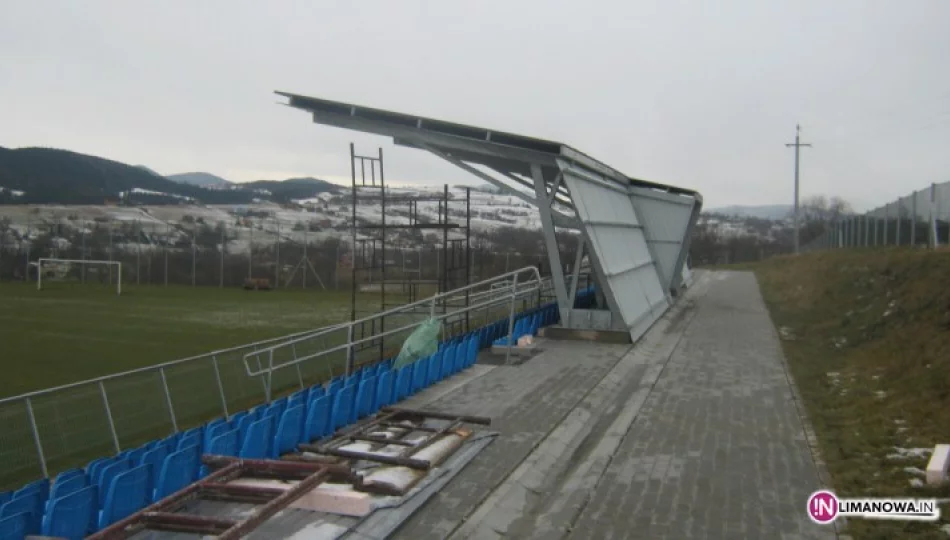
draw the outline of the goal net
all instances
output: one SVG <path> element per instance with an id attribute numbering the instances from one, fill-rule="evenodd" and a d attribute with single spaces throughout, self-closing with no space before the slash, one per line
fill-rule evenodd
<path id="1" fill-rule="evenodd" d="M 36 263 L 31 263 L 35 268 L 37 279 L 37 290 L 41 290 L 50 283 L 71 281 L 76 282 L 89 283 L 114 284 L 117 295 L 121 295 L 122 279 L 122 266 L 120 261 L 96 260 L 82 260 L 51 258 L 39 258 Z"/>

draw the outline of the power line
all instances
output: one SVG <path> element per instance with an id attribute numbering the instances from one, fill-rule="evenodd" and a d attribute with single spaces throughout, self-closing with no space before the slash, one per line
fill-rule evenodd
<path id="1" fill-rule="evenodd" d="M 796 124 L 796 135 L 794 143 L 787 143 L 785 147 L 795 147 L 794 178 L 794 250 L 795 254 L 799 254 L 799 173 L 800 147 L 811 147 L 811 144 L 800 142 L 800 125 Z"/>

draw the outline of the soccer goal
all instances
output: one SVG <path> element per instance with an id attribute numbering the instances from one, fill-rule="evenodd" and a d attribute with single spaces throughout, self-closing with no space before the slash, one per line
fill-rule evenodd
<path id="1" fill-rule="evenodd" d="M 111 271 L 114 265 L 116 272 L 116 294 L 121 296 L 122 278 L 122 267 L 121 262 L 117 261 L 99 260 L 81 260 L 50 258 L 39 258 L 36 263 L 37 275 L 37 290 L 41 290 L 43 285 L 44 277 L 49 281 L 54 281 L 61 280 L 68 276 L 74 264 L 85 270 L 88 265 L 94 268 L 107 268 Z"/>

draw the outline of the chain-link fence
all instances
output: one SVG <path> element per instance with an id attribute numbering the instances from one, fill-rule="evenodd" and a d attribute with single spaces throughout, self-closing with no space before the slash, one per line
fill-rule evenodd
<path id="1" fill-rule="evenodd" d="M 933 248 L 950 243 L 950 182 L 932 185 L 861 215 L 843 216 L 828 226 L 824 232 L 803 247 L 803 251 L 838 248 L 892 246 L 927 246 Z"/>
<path id="2" fill-rule="evenodd" d="M 39 258 L 120 262 L 123 285 L 241 287 L 250 279 L 265 281 L 272 288 L 315 288 L 348 290 L 351 286 L 351 234 L 345 226 L 331 225 L 324 220 L 291 221 L 259 216 L 242 216 L 230 221 L 208 219 L 184 213 L 177 222 L 109 217 L 82 218 L 65 210 L 31 207 L 6 207 L 0 215 L 0 281 L 34 281 L 37 277 Z M 408 241 L 387 245 L 387 280 L 413 279 L 437 281 L 442 274 L 443 246 L 438 242 Z M 518 253 L 511 249 L 477 246 L 472 248 L 471 279 L 495 275 L 540 261 L 540 253 Z M 119 278 L 114 265 L 80 264 L 49 265 L 43 277 L 44 284 L 58 281 L 112 284 Z M 371 274 L 360 274 L 360 281 L 375 279 Z"/>

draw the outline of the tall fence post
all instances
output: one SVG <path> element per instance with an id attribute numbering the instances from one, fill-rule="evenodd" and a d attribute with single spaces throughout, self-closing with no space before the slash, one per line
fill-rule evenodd
<path id="1" fill-rule="evenodd" d="M 227 241 L 226 230 L 226 226 L 225 222 L 219 222 L 221 226 L 221 243 L 220 247 L 219 276 L 219 288 L 224 288 L 225 250 Z"/>
<path id="2" fill-rule="evenodd" d="M 870 246 L 869 238 L 870 234 L 870 229 L 871 217 L 869 213 L 864 214 L 864 247 L 866 248 Z"/>
<path id="3" fill-rule="evenodd" d="M 911 247 L 916 247 L 916 233 L 918 220 L 917 219 L 917 191 L 912 192 L 912 211 L 911 209 L 912 216 L 910 238 Z"/>
<path id="4" fill-rule="evenodd" d="M 227 401 L 223 384 L 216 355 L 212 355 L 212 360 L 213 366 L 215 373 L 221 400 L 224 417 L 226 420 L 229 416 L 229 413 L 227 405 Z"/>
<path id="5" fill-rule="evenodd" d="M 935 184 L 932 182 L 930 192 L 930 216 L 929 223 L 930 235 L 932 235 L 933 240 L 931 246 L 935 250 L 939 242 L 937 232 L 935 209 Z"/>
<path id="6" fill-rule="evenodd" d="M 890 213 L 889 211 L 890 207 L 889 203 L 884 205 L 885 220 L 885 224 L 883 236 L 883 243 L 885 246 L 888 245 L 888 233 L 890 221 Z"/>
<path id="7" fill-rule="evenodd" d="M 99 381 L 99 387 L 101 396 L 105 410 L 110 429 L 114 444 L 116 454 L 120 453 L 121 449 L 114 421 L 105 386 L 103 381 Z"/>
<path id="8" fill-rule="evenodd" d="M 177 433 L 179 431 L 169 386 L 164 368 L 159 369 L 161 381 L 162 382 L 169 414 L 173 429 L 173 433 Z"/>
<path id="9" fill-rule="evenodd" d="M 901 198 L 899 197 L 896 203 L 896 222 L 895 241 L 895 245 L 900 246 L 901 242 L 901 231 L 902 211 Z"/>
<path id="10" fill-rule="evenodd" d="M 26 398 L 25 403 L 34 439 L 43 477 L 48 478 L 49 474 L 38 428 L 31 400 L 30 398 Z"/>

